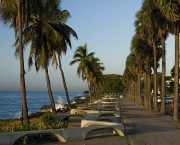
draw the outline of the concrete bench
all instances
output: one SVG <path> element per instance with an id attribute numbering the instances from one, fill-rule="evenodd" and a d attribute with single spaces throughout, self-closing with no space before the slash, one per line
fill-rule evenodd
<path id="1" fill-rule="evenodd" d="M 123 133 L 124 131 L 124 127 L 121 123 L 117 122 L 113 122 L 103 121 L 98 121 L 94 120 L 82 119 L 81 122 L 81 127 L 97 126 L 101 126 L 116 125 L 121 125 L 122 129 Z"/>
<path id="2" fill-rule="evenodd" d="M 119 101 L 119 99 L 118 98 L 110 97 L 106 97 L 108 98 L 103 97 L 102 100 L 105 100 L 103 99 L 112 101 L 116 102 L 114 101 Z"/>
<path id="3" fill-rule="evenodd" d="M 103 106 L 91 107 L 86 106 L 82 107 L 77 107 L 77 109 L 86 110 L 94 110 L 103 111 L 108 108 L 115 108 L 116 110 L 120 110 L 120 108 L 116 106 L 112 105 L 107 105 Z"/>
<path id="4" fill-rule="evenodd" d="M 121 122 L 121 118 L 119 114 L 114 113 L 108 114 L 110 113 L 106 114 L 108 113 L 92 113 L 90 114 L 58 114 L 55 116 L 56 120 L 58 120 L 60 122 L 67 120 L 69 117 L 79 116 L 85 119 L 101 120 L 108 120 L 114 122 Z M 103 115 L 110 115 L 114 116 L 112 117 L 100 117 Z M 115 118 L 117 119 L 113 119 L 113 118 L 114 117 Z"/>
<path id="5" fill-rule="evenodd" d="M 121 123 L 121 117 L 116 117 L 112 116 L 114 117 L 110 116 L 112 117 L 103 117 L 99 118 L 95 117 L 91 117 L 87 118 L 89 117 L 81 119 L 81 120 L 85 120 L 83 119 L 88 120 L 97 121 L 101 121 L 112 122 Z"/>
<path id="6" fill-rule="evenodd" d="M 57 141 L 64 142 L 77 141 L 81 141 L 85 139 L 86 135 L 90 132 L 94 130 L 101 129 L 112 129 L 120 136 L 124 136 L 124 132 L 123 128 L 121 124 L 110 124 L 112 125 L 105 126 L 101 126 L 83 127 L 72 128 L 60 129 L 55 129 L 31 131 L 18 132 L 8 133 L 0 133 L 0 145 L 12 145 L 20 138 L 26 136 L 43 135 L 48 135 L 50 134 L 54 136 L 59 140 Z"/>
<path id="7" fill-rule="evenodd" d="M 104 110 L 109 107 L 113 107 L 117 110 L 120 110 L 120 104 L 119 103 L 115 104 L 109 104 L 111 105 L 107 104 L 100 103 L 96 104 L 95 106 L 95 103 L 92 107 L 91 104 L 87 104 L 83 107 L 79 107 L 76 109 L 83 109 L 86 110 L 84 109 L 97 110 Z"/>
<path id="8" fill-rule="evenodd" d="M 55 116 L 56 120 L 58 120 L 60 122 L 67 120 L 70 116 L 71 117 L 79 116 L 83 118 L 86 118 L 87 115 L 85 114 L 58 114 Z"/>
<path id="9" fill-rule="evenodd" d="M 115 101 L 116 102 L 109 102 L 105 101 L 103 102 L 104 101 L 100 102 L 89 103 L 87 104 L 92 106 L 95 105 L 99 105 L 99 106 L 107 104 L 112 104 L 110 105 L 115 104 L 113 105 L 118 104 L 120 103 Z"/>
<path id="10" fill-rule="evenodd" d="M 85 114 L 85 113 L 89 114 L 93 113 L 93 114 L 97 113 L 95 114 L 100 113 L 107 113 L 112 114 L 113 113 L 114 115 L 114 113 L 119 115 L 117 116 L 120 116 L 120 111 L 105 111 L 93 110 L 89 110 L 75 109 L 71 109 L 71 114 Z"/>

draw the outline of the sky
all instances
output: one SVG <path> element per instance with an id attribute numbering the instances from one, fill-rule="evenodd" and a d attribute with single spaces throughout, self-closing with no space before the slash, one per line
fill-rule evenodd
<path id="1" fill-rule="evenodd" d="M 87 44 L 88 53 L 95 52 L 95 57 L 98 57 L 103 64 L 105 68 L 104 74 L 116 74 L 123 75 L 126 59 L 130 52 L 131 41 L 133 36 L 135 33 L 135 29 L 134 25 L 135 19 L 135 15 L 140 9 L 142 4 L 142 0 L 81 0 L 61 0 L 61 6 L 62 10 L 67 10 L 71 13 L 71 17 L 66 24 L 75 30 L 78 36 L 78 40 L 71 38 L 72 48 L 68 48 L 67 54 L 62 56 L 62 65 L 65 76 L 67 87 L 69 92 L 83 92 L 88 89 L 87 82 L 77 77 L 77 68 L 78 64 L 71 66 L 69 64 L 73 59 L 74 52 L 78 46 L 83 46 Z M 20 91 L 19 70 L 19 60 L 14 56 L 15 48 L 12 46 L 14 42 L 14 33 L 13 29 L 0 23 L 0 90 L 15 91 Z M 27 73 L 25 76 L 26 91 L 47 91 L 46 81 L 45 76 L 44 70 L 41 70 L 37 73 L 34 66 L 32 67 L 31 71 L 28 71 L 27 60 L 28 62 L 29 48 L 28 44 L 24 52 L 24 57 L 25 69 Z M 49 68 L 49 76 L 50 78 L 52 91 L 64 92 L 61 74 L 59 70 L 50 65 Z M 166 75 L 170 75 L 170 71 L 174 64 L 174 36 L 170 35 L 166 41 Z M 161 71 L 161 59 L 160 62 L 160 66 L 158 71 Z"/>

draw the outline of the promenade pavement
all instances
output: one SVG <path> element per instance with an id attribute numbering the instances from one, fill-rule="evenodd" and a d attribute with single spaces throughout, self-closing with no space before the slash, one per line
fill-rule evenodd
<path id="1" fill-rule="evenodd" d="M 60 143 L 48 143 L 48 145 L 57 145 L 61 144 L 66 145 L 179 145 L 180 143 L 180 123 L 173 123 L 172 120 L 172 116 L 167 115 L 163 116 L 160 115 L 159 112 L 154 112 L 145 108 L 144 106 L 139 105 L 136 103 L 124 97 L 121 102 L 122 108 L 122 122 L 124 123 L 125 129 L 125 135 L 124 137 L 120 136 L 111 136 L 95 138 L 91 138 L 87 140 L 74 142 Z"/>
<path id="2" fill-rule="evenodd" d="M 128 143 L 136 145 L 176 145 L 180 144 L 180 123 L 175 123 L 171 121 L 173 120 L 172 116 L 167 115 L 163 116 L 160 115 L 159 112 L 154 112 L 150 110 L 148 110 L 143 106 L 141 106 L 132 101 L 128 100 L 127 98 L 123 98 L 124 113 L 125 121 L 125 125 L 127 132 L 128 139 Z"/>

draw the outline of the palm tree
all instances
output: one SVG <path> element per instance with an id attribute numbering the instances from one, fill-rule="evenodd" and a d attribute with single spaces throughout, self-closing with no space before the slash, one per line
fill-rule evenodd
<path id="1" fill-rule="evenodd" d="M 129 68 L 134 70 L 133 73 L 134 74 L 136 74 L 137 78 L 137 95 L 138 103 L 141 104 L 142 104 L 142 99 L 140 93 L 141 88 L 140 87 L 140 80 L 142 76 L 142 74 L 146 71 L 147 65 L 147 58 L 148 52 L 146 48 L 147 42 L 148 41 L 145 41 L 136 34 L 135 34 L 133 38 L 132 37 L 131 46 L 131 53 L 135 54 L 134 55 L 134 61 L 133 61 L 131 66 Z M 144 103 L 147 105 L 147 102 Z M 146 97 L 145 100 L 146 101 L 147 101 Z"/>
<path id="2" fill-rule="evenodd" d="M 161 106 L 160 113 L 163 115 L 167 114 L 166 113 L 165 101 L 166 95 L 166 83 L 165 79 L 166 73 L 166 61 L 165 57 L 166 59 L 165 48 L 165 40 L 167 39 L 169 30 L 170 30 L 170 24 L 168 20 L 163 16 L 159 9 L 158 10 L 156 6 L 156 11 L 155 11 L 157 16 L 152 18 L 156 19 L 155 20 L 157 24 L 158 32 L 158 36 L 159 36 L 161 40 L 162 52 L 162 75 L 161 92 Z"/>
<path id="3" fill-rule="evenodd" d="M 142 14 L 140 10 L 136 15 L 136 20 L 134 24 L 136 28 L 136 33 L 142 40 L 146 41 L 146 43 L 144 49 L 146 49 L 147 53 L 147 57 L 146 62 L 147 65 L 145 70 L 146 76 L 145 74 L 146 78 L 146 86 L 145 84 L 146 89 L 144 90 L 146 90 L 145 97 L 146 99 L 145 100 L 147 101 L 146 104 L 149 109 L 152 109 L 151 99 L 150 95 L 151 97 L 151 70 L 152 62 L 151 64 L 152 52 L 151 53 L 152 49 L 152 48 L 149 44 L 147 40 L 148 40 L 148 35 L 149 37 L 147 30 L 147 26 L 145 25 L 143 25 L 142 20 Z M 148 101 L 148 105 L 147 103 Z"/>
<path id="4" fill-rule="evenodd" d="M 101 84 L 102 86 L 103 80 L 103 72 L 105 69 L 105 67 L 101 65 L 103 65 L 102 61 L 101 63 L 99 58 L 92 57 L 90 60 L 89 65 L 91 67 L 89 72 L 88 72 L 86 77 L 89 83 L 89 86 L 90 94 L 92 94 L 91 87 L 93 87 L 93 92 L 95 96 L 96 91 L 95 90 L 99 88 L 100 88 Z M 92 100 L 93 99 L 89 100 L 92 101 Z"/>
<path id="5" fill-rule="evenodd" d="M 30 124 L 29 123 L 28 114 L 28 110 L 26 98 L 26 93 L 25 80 L 24 58 L 22 40 L 22 32 L 23 28 L 29 24 L 29 23 L 28 19 L 30 15 L 29 11 L 29 7 L 30 5 L 29 1 L 21 0 L 19 0 L 13 3 L 9 0 L 0 0 L 0 10 L 1 15 L 0 15 L 4 23 L 11 23 L 11 27 L 13 27 L 15 32 L 15 38 L 16 36 L 19 40 L 18 49 L 18 54 L 20 62 L 20 87 L 21 91 L 22 109 L 22 123 Z M 18 32 L 18 37 L 17 35 Z M 22 12 L 23 10 L 23 14 Z M 23 23 L 22 21 L 23 19 Z"/>
<path id="6" fill-rule="evenodd" d="M 56 43 L 57 41 L 61 40 L 61 36 L 58 33 L 54 28 L 54 26 L 57 26 L 61 16 L 61 12 L 59 8 L 59 1 L 56 0 L 52 1 L 44 0 L 46 1 L 34 1 L 34 2 L 31 8 L 32 12 L 31 17 L 31 25 L 28 26 L 23 32 L 24 37 L 23 42 L 24 44 L 31 43 L 30 48 L 30 52 L 28 64 L 29 66 L 29 70 L 30 70 L 33 64 L 33 58 L 35 59 L 35 63 L 36 71 L 38 72 L 40 68 L 43 68 L 45 71 L 47 86 L 49 96 L 52 109 L 52 112 L 56 113 L 55 105 L 52 93 L 50 80 L 49 77 L 48 70 L 49 62 L 52 58 L 54 53 L 52 49 L 51 48 L 52 44 Z M 15 44 L 16 46 L 18 41 L 16 41 Z"/>
<path id="7" fill-rule="evenodd" d="M 59 67 L 61 74 L 63 82 L 64 88 L 66 95 L 67 103 L 68 101 L 69 110 L 71 109 L 71 105 L 69 97 L 68 92 L 67 86 L 64 74 L 62 67 L 61 61 L 62 53 L 65 54 L 66 54 L 67 49 L 67 45 L 71 48 L 72 48 L 70 38 L 70 36 L 76 37 L 74 38 L 78 39 L 78 37 L 76 33 L 72 28 L 65 24 L 67 20 L 68 17 L 70 17 L 70 15 L 68 11 L 62 11 L 61 13 L 62 17 L 61 22 L 56 25 L 55 26 L 54 28 L 61 37 L 61 40 L 57 41 L 54 45 L 53 43 L 52 50 L 53 48 L 58 57 Z M 56 65 L 56 69 L 58 64 L 57 61 L 56 56 L 54 56 L 53 63 L 54 64 Z"/>
<path id="8" fill-rule="evenodd" d="M 144 25 L 145 25 L 147 29 L 146 28 L 148 35 L 148 40 L 147 40 L 149 43 L 153 48 L 154 64 L 153 63 L 154 75 L 154 90 L 153 88 L 154 94 L 154 111 L 158 111 L 157 104 L 157 100 L 156 102 L 157 98 L 157 54 L 156 49 L 157 45 L 156 45 L 157 43 L 156 42 L 158 38 L 157 39 L 158 34 L 157 36 L 158 29 L 156 25 L 157 23 L 154 17 L 154 14 L 155 16 L 157 10 L 155 9 L 157 9 L 154 5 L 154 3 L 150 0 L 144 0 L 141 9 L 138 14 L 142 21 L 141 21 L 143 26 Z"/>
<path id="9" fill-rule="evenodd" d="M 178 109 L 179 91 L 179 31 L 180 27 L 179 25 L 180 17 L 179 13 L 180 7 L 180 3 L 179 1 L 165 0 L 152 0 L 159 9 L 161 11 L 165 18 L 169 20 L 172 25 L 171 27 L 171 31 L 170 32 L 175 35 L 175 72 L 174 89 L 174 106 L 173 117 L 173 121 L 177 122 L 179 120 L 178 117 Z"/>
<path id="10" fill-rule="evenodd" d="M 96 53 L 92 52 L 88 54 L 87 48 L 87 44 L 83 45 L 85 46 L 81 46 L 77 47 L 77 48 L 74 54 L 73 58 L 74 60 L 70 62 L 70 65 L 72 65 L 76 63 L 79 63 L 77 70 L 77 73 L 78 77 L 81 77 L 83 81 L 86 80 L 87 80 L 89 91 L 90 93 L 90 87 L 89 82 L 88 78 L 89 79 L 88 75 L 90 75 L 92 68 L 91 63 L 90 63 L 93 56 L 94 58 L 94 54 Z M 90 99 L 91 97 L 91 92 L 90 94 Z"/>

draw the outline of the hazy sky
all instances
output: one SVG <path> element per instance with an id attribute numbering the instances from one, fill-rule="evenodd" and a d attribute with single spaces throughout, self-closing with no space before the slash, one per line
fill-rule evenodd
<path id="1" fill-rule="evenodd" d="M 78 40 L 71 38 L 72 45 L 72 49 L 68 49 L 67 54 L 62 57 L 62 65 L 67 83 L 68 91 L 73 92 L 82 92 L 87 90 L 87 83 L 78 78 L 76 73 L 77 65 L 70 66 L 69 63 L 73 60 L 73 56 L 75 51 L 78 46 L 82 46 L 87 43 L 88 52 L 95 52 L 95 57 L 98 57 L 104 65 L 105 69 L 104 74 L 118 74 L 122 75 L 124 71 L 125 67 L 125 63 L 126 59 L 130 52 L 130 46 L 132 37 L 135 33 L 134 29 L 135 29 L 134 25 L 135 17 L 136 12 L 140 10 L 142 2 L 142 0 L 74 0 L 62 0 L 61 6 L 62 10 L 68 10 L 72 17 L 68 20 L 67 24 L 75 30 L 78 36 Z M 19 60 L 15 58 L 14 54 L 15 50 L 12 46 L 14 42 L 14 31 L 7 26 L 5 26 L 0 22 L 0 90 L 19 90 Z M 25 75 L 26 79 L 26 89 L 29 91 L 46 91 L 46 85 L 45 74 L 43 70 L 40 70 L 37 74 L 33 65 L 33 69 Z M 166 75 L 170 75 L 170 71 L 174 64 L 174 36 L 169 36 L 166 42 L 166 56 L 167 70 Z M 61 75 L 59 69 L 55 70 L 55 68 L 49 65 L 49 74 L 53 91 L 64 91 Z M 29 51 L 29 46 L 27 46 L 25 50 L 24 58 L 25 66 L 25 70 L 28 71 L 27 63 L 28 59 Z M 161 66 L 158 70 L 161 71 Z"/>

